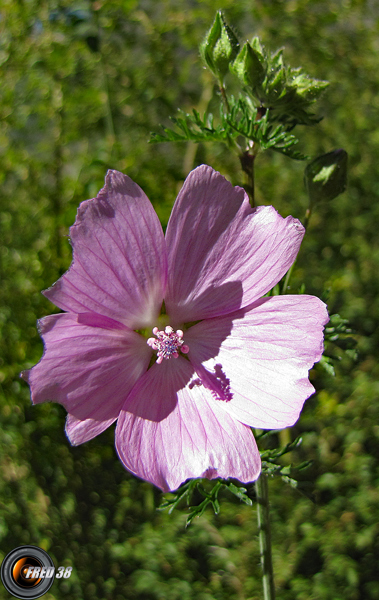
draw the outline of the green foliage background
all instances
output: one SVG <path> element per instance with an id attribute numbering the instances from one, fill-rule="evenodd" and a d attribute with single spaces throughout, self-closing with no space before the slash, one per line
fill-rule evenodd
<path id="1" fill-rule="evenodd" d="M 0 560 L 17 545 L 34 544 L 48 550 L 57 565 L 73 565 L 72 578 L 55 583 L 45 599 L 254 600 L 262 598 L 255 509 L 225 495 L 219 517 L 208 512 L 185 531 L 185 509 L 170 516 L 156 511 L 161 493 L 124 471 L 113 448 L 113 428 L 81 447 L 71 448 L 64 434 L 65 410 L 56 403 L 31 407 L 28 386 L 19 379 L 19 371 L 36 363 L 43 352 L 35 320 L 55 310 L 39 292 L 53 283 L 69 266 L 72 253 L 66 236 L 80 202 L 97 194 L 108 167 L 126 172 L 146 191 L 165 225 L 178 189 L 190 169 L 205 161 L 239 184 L 239 162 L 221 146 L 147 145 L 148 138 L 180 107 L 188 111 L 214 104 L 214 82 L 199 61 L 198 46 L 220 7 L 244 40 L 256 33 L 270 50 L 285 45 L 285 59 L 293 66 L 302 66 L 312 76 L 332 82 L 318 107 L 325 119 L 315 128 L 302 128 L 300 150 L 313 156 L 340 146 L 350 153 L 348 192 L 317 209 L 301 251 L 292 285 L 295 292 L 304 280 L 307 293 L 319 295 L 329 288 L 329 311 L 347 317 L 357 333 L 359 356 L 355 363 L 342 352 L 334 379 L 317 366 L 310 375 L 319 393 L 308 400 L 298 424 L 288 433 L 292 439 L 302 433 L 304 444 L 291 454 L 291 461 L 314 460 L 304 478 L 313 482 L 316 505 L 280 481 L 270 480 L 275 575 L 278 595 L 282 600 L 373 600 L 379 597 L 379 371 L 378 367 L 379 273 L 379 128 L 379 5 L 371 0 L 140 0 L 98 0 L 84 3 L 65 0 L 2 0 L 0 7 L 0 179 L 1 183 L 0 390 Z M 302 179 L 304 165 L 270 152 L 257 159 L 257 203 L 274 205 L 282 214 L 302 218 L 307 204 Z M 10 598 L 2 587 L 0 598 Z"/>

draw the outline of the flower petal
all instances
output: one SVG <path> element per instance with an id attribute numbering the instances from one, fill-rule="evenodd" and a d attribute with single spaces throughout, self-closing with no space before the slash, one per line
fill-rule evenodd
<path id="1" fill-rule="evenodd" d="M 247 425 L 260 428 L 277 429 L 293 425 L 298 418 L 304 402 L 315 390 L 308 379 L 308 371 L 321 357 L 323 349 L 323 327 L 329 320 L 325 304 L 315 297 L 303 295 L 265 297 L 246 308 L 226 317 L 201 322 L 186 331 L 185 338 L 190 349 L 188 356 L 206 387 L 212 389 L 216 397 L 220 397 L 220 405 L 229 414 Z M 230 335 L 222 334 L 230 328 L 231 319 L 233 322 Z"/>
<path id="2" fill-rule="evenodd" d="M 50 288 L 43 293 L 56 305 L 66 311 L 78 313 L 94 312 L 114 318 L 134 329 L 152 325 L 157 317 L 163 299 L 167 275 L 167 259 L 163 232 L 157 216 L 149 200 L 139 186 L 126 176 L 116 171 L 108 171 L 105 186 L 95 199 L 85 201 L 80 205 L 75 223 L 70 229 L 70 236 L 73 246 L 73 262 L 69 270 Z"/>
<path id="3" fill-rule="evenodd" d="M 31 387 L 32 401 L 35 404 L 47 401 L 54 401 L 63 404 L 70 414 L 66 426 L 66 431 L 71 443 L 76 445 L 93 438 L 104 430 L 116 419 L 125 400 L 137 380 L 147 369 L 151 355 L 151 350 L 141 336 L 112 319 L 91 313 L 76 315 L 69 313 L 47 316 L 39 322 L 41 334 L 45 343 L 45 352 L 40 362 L 30 370 L 21 374 Z"/>
<path id="4" fill-rule="evenodd" d="M 188 478 L 205 477 L 212 479 L 218 477 L 226 478 L 231 477 L 246 482 L 255 480 L 260 474 L 260 458 L 254 437 L 250 429 L 229 416 L 221 407 L 221 403 L 213 399 L 211 393 L 191 379 L 194 371 L 187 359 L 180 358 L 164 361 L 161 365 L 155 364 L 138 382 L 127 400 L 119 417 L 116 430 L 116 446 L 119 456 L 126 468 L 139 477 L 153 483 L 165 491 L 174 490 Z"/>
<path id="5" fill-rule="evenodd" d="M 175 203 L 166 232 L 169 266 L 168 286 L 165 298 L 166 309 L 173 322 L 181 323 L 223 315 L 250 304 L 270 290 L 281 278 L 292 264 L 298 252 L 305 230 L 299 221 L 291 217 L 283 218 L 271 207 L 262 206 L 252 210 L 245 192 L 242 188 L 232 186 L 225 178 L 208 166 L 202 165 L 189 174 Z"/>

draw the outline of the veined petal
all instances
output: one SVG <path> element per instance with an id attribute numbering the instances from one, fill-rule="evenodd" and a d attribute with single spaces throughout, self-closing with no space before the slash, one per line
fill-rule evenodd
<path id="1" fill-rule="evenodd" d="M 219 402 L 213 398 L 209 390 L 197 384 L 193 369 L 186 359 L 180 357 L 152 366 L 136 385 L 122 409 L 116 428 L 116 447 L 121 460 L 127 469 L 141 478 L 151 482 L 165 491 L 174 490 L 188 478 L 205 477 L 212 479 L 218 477 L 226 478 L 231 477 L 244 482 L 253 481 L 259 476 L 261 463 L 255 440 L 251 430 L 234 419 L 222 409 Z"/>
<path id="2" fill-rule="evenodd" d="M 159 220 L 149 200 L 140 187 L 128 177 L 116 171 L 108 171 L 104 187 L 95 199 L 85 201 L 79 207 L 75 224 L 70 229 L 70 236 L 73 247 L 73 262 L 69 270 L 50 288 L 43 293 L 55 304 L 63 310 L 76 313 L 95 312 L 118 320 L 132 329 L 138 329 L 152 324 L 159 313 L 165 290 L 167 275 L 167 260 L 164 236 Z"/>
<path id="3" fill-rule="evenodd" d="M 91 313 L 79 314 L 66 313 L 45 317 L 39 322 L 41 334 L 45 344 L 45 352 L 40 362 L 30 370 L 21 374 L 31 387 L 32 400 L 34 404 L 50 401 L 60 402 L 70 414 L 66 426 L 66 432 L 71 442 L 76 445 L 93 438 L 107 428 L 117 417 L 127 396 L 138 379 L 147 370 L 151 355 L 151 350 L 143 338 L 120 323 L 109 318 Z"/>
<path id="4" fill-rule="evenodd" d="M 230 415 L 247 425 L 260 428 L 279 429 L 296 423 L 304 401 L 315 391 L 308 378 L 308 371 L 321 357 L 323 350 L 323 327 L 329 320 L 325 304 L 316 297 L 303 295 L 265 297 L 250 306 L 227 317 L 200 322 L 186 331 L 186 342 L 190 349 L 188 356 L 206 387 L 213 390 L 215 396 L 220 398 L 219 405 Z M 230 335 L 220 334 L 231 328 Z"/>
<path id="5" fill-rule="evenodd" d="M 281 278 L 292 264 L 298 252 L 305 231 L 300 222 L 292 217 L 282 218 L 273 207 L 262 206 L 252 210 L 245 191 L 241 188 L 232 186 L 225 178 L 208 166 L 202 165 L 189 174 L 178 196 L 169 221 L 166 234 L 169 266 L 169 276 L 165 302 L 167 311 L 173 321 L 180 323 L 223 315 L 249 305 L 270 290 Z"/>

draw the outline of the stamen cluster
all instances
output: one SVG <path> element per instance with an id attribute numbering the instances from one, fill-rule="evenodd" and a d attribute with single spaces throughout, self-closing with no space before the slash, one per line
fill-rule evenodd
<path id="1" fill-rule="evenodd" d="M 164 331 L 159 330 L 158 327 L 154 327 L 152 331 L 156 338 L 149 338 L 146 343 L 152 348 L 157 351 L 157 363 L 161 364 L 164 359 L 178 358 L 179 355 L 178 350 L 185 354 L 189 352 L 189 347 L 184 344 L 183 335 L 184 335 L 182 330 L 175 330 L 170 326 L 166 326 Z"/>

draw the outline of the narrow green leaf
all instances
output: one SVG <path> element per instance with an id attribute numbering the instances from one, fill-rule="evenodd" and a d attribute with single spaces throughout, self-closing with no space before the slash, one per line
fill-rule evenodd
<path id="1" fill-rule="evenodd" d="M 246 488 L 241 487 L 237 487 L 237 486 L 230 482 L 229 483 L 225 485 L 231 493 L 232 493 L 246 504 L 251 506 L 253 503 L 251 499 L 247 496 L 247 492 Z"/>

